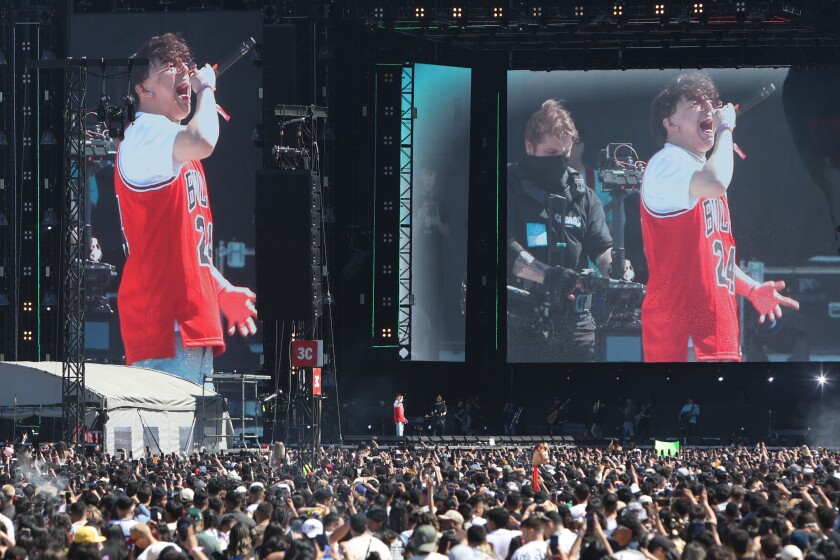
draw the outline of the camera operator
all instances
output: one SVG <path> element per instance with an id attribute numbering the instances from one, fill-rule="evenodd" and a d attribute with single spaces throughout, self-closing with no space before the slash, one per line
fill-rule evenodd
<path id="1" fill-rule="evenodd" d="M 570 152 L 580 136 L 569 112 L 558 100 L 548 99 L 530 118 L 526 127 L 524 141 L 527 154 L 522 162 L 508 165 L 507 231 L 508 235 L 508 285 L 531 292 L 529 304 L 532 308 L 547 303 L 549 325 L 536 319 L 541 313 L 514 312 L 509 320 L 508 358 L 512 361 L 545 361 L 590 362 L 594 360 L 596 325 L 590 310 L 592 298 L 586 282 L 581 281 L 580 273 L 587 269 L 590 258 L 602 274 L 607 277 L 612 258 L 613 242 L 606 223 L 604 208 L 594 191 L 586 186 L 580 173 L 569 166 Z M 565 198 L 565 211 L 549 210 L 553 194 Z M 555 236 L 563 250 L 549 252 L 549 243 Z"/>

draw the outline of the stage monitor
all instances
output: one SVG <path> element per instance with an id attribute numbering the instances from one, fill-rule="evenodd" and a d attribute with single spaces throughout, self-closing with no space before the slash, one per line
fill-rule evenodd
<path id="1" fill-rule="evenodd" d="M 840 78 L 834 69 L 745 69 L 509 72 L 507 95 L 506 251 L 507 285 L 507 358 L 509 362 L 840 361 L 840 284 L 840 261 L 836 231 L 840 214 L 840 111 L 834 98 Z"/>
<path id="2" fill-rule="evenodd" d="M 414 68 L 414 110 L 413 147 L 411 285 L 413 300 L 411 319 L 411 360 L 428 361 L 465 361 L 465 321 L 462 289 L 467 269 L 467 226 L 468 214 L 471 70 L 463 68 L 418 64 Z"/>
<path id="3" fill-rule="evenodd" d="M 193 61 L 199 66 L 225 61 L 225 56 L 250 38 L 261 43 L 263 26 L 260 12 L 220 12 L 72 14 L 70 21 L 68 56 L 88 59 L 85 106 L 87 199 L 87 240 L 92 243 L 87 288 L 87 358 L 92 361 L 124 363 L 127 349 L 120 316 L 124 309 L 117 296 L 127 275 L 124 236 L 125 201 L 118 199 L 114 178 L 118 135 L 131 125 L 123 97 L 132 94 L 138 114 L 159 100 L 163 111 L 173 121 L 178 116 L 165 111 L 185 106 L 188 89 L 182 91 L 177 67 L 156 65 L 148 80 L 129 83 L 128 67 L 113 62 L 130 58 L 149 38 L 171 32 L 182 35 L 191 48 Z M 220 106 L 230 119 L 219 117 L 220 136 L 211 155 L 201 159 L 206 183 L 191 171 L 185 175 L 184 192 L 190 211 L 176 220 L 155 218 L 166 215 L 167 208 L 148 209 L 149 225 L 141 239 L 127 239 L 130 254 L 144 253 L 140 246 L 164 248 L 158 254 L 147 255 L 139 270 L 135 269 L 134 289 L 141 285 L 150 297 L 144 319 L 128 329 L 134 337 L 152 324 L 160 309 L 196 303 L 150 296 L 155 291 L 183 292 L 174 279 L 188 276 L 186 260 L 173 266 L 167 245 L 187 230 L 193 230 L 202 236 L 192 252 L 181 256 L 198 260 L 200 271 L 213 267 L 234 286 L 255 290 L 254 233 L 254 172 L 261 167 L 261 151 L 251 142 L 255 124 L 262 122 L 261 101 L 262 71 L 247 54 L 218 77 L 215 94 L 192 93 L 189 116 L 182 123 L 190 123 L 198 100 Z M 220 331 L 226 349 L 214 358 L 215 371 L 258 371 L 262 351 L 261 324 L 254 336 L 229 335 L 224 322 Z M 131 211 L 135 218 L 146 200 L 150 206 L 163 201 L 170 182 L 136 184 L 126 175 L 126 188 L 137 197 Z M 157 330 L 164 336 L 174 336 L 177 328 L 194 340 L 202 338 L 201 329 L 191 330 L 194 325 L 173 323 Z M 145 167 L 156 175 L 166 174 L 166 164 L 148 161 Z M 207 206 L 212 213 L 199 216 L 192 211 Z M 173 77 L 169 91 L 161 89 L 162 82 Z M 159 43 L 160 52 L 166 51 L 166 41 Z M 106 124 L 97 122 L 105 115 Z"/>

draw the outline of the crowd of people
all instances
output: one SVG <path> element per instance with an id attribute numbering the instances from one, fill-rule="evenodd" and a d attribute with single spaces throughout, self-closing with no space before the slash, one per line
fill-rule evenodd
<path id="1" fill-rule="evenodd" d="M 657 456 L 649 450 L 610 448 L 546 448 L 540 456 L 523 447 L 472 449 L 420 446 L 380 447 L 373 441 L 355 448 L 333 447 L 313 454 L 276 445 L 269 453 L 146 455 L 137 459 L 123 453 L 78 455 L 62 444 L 6 446 L 0 497 L 0 545 L 5 559 L 86 560 L 215 560 L 232 559 L 441 560 L 445 554 L 452 560 L 600 560 L 605 558 L 663 560 L 733 560 L 737 559 L 828 560 L 840 559 L 840 537 L 836 531 L 840 484 L 836 453 L 825 449 L 793 448 L 685 448 L 676 456 Z"/>

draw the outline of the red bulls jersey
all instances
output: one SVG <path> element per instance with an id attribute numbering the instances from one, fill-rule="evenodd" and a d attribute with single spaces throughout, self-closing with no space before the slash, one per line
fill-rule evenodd
<path id="1" fill-rule="evenodd" d="M 643 335 L 646 355 L 672 355 L 659 353 L 658 345 L 679 344 L 678 332 L 693 337 L 698 359 L 723 360 L 740 360 L 739 327 L 735 290 L 736 250 L 726 195 L 715 198 L 700 198 L 692 207 L 688 197 L 688 182 L 693 172 L 690 168 L 671 173 L 657 168 L 657 156 L 651 159 L 652 176 L 676 182 L 672 187 L 678 191 L 684 186 L 686 208 L 675 207 L 664 211 L 651 209 L 645 200 L 662 200 L 653 197 L 646 199 L 644 189 L 652 185 L 643 183 L 641 214 L 644 249 L 650 271 L 646 297 L 642 306 Z M 670 163 L 684 161 L 682 154 L 671 154 Z M 682 200 L 670 193 L 665 195 L 673 200 Z M 678 148 L 666 146 L 664 152 Z M 700 168 L 704 162 L 698 161 L 695 165 Z"/>
<path id="2" fill-rule="evenodd" d="M 125 179 L 121 165 L 121 158 L 138 156 L 131 152 L 125 153 L 121 144 L 115 164 L 115 189 L 118 201 L 127 258 L 118 293 L 120 323 L 128 364 L 145 359 L 171 357 L 175 355 L 174 332 L 177 321 L 185 347 L 214 347 L 214 354 L 221 354 L 225 348 L 217 296 L 217 283 L 212 273 L 213 221 L 203 169 L 200 161 L 187 162 L 170 179 L 150 184 L 138 185 Z"/>

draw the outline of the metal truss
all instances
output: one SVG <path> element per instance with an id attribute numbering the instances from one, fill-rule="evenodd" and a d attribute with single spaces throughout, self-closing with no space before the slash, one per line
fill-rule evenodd
<path id="1" fill-rule="evenodd" d="M 412 236 L 412 191 L 414 162 L 413 161 L 413 128 L 415 116 L 414 97 L 414 66 L 409 65 L 402 67 L 401 78 L 400 154 L 399 213 L 399 251 L 398 274 L 399 282 L 398 305 L 398 341 L 401 348 L 400 355 L 407 358 L 410 354 L 411 338 L 412 293 L 411 286 Z"/>
<path id="2" fill-rule="evenodd" d="M 471 7 L 462 0 L 446 0 L 432 4 L 396 1 L 384 6 L 374 0 L 358 0 L 343 11 L 343 18 L 364 22 L 368 27 L 392 30 L 449 46 L 504 56 L 510 69 L 550 70 L 559 69 L 608 69 L 681 67 L 685 65 L 686 49 L 690 50 L 692 67 L 718 67 L 835 64 L 840 46 L 840 10 L 835 2 L 808 2 L 801 0 L 604 0 L 597 1 L 563 0 L 556 2 L 497 2 L 495 6 Z"/>
<path id="3" fill-rule="evenodd" d="M 63 226 L 64 260 L 63 310 L 64 324 L 63 332 L 64 336 L 62 374 L 62 410 L 65 423 L 65 437 L 68 444 L 84 445 L 85 383 L 85 217 L 86 181 L 84 152 L 85 134 L 83 124 L 86 90 L 86 69 L 82 64 L 70 66 L 64 70 L 65 86 L 64 127 L 64 181 L 65 193 Z"/>

